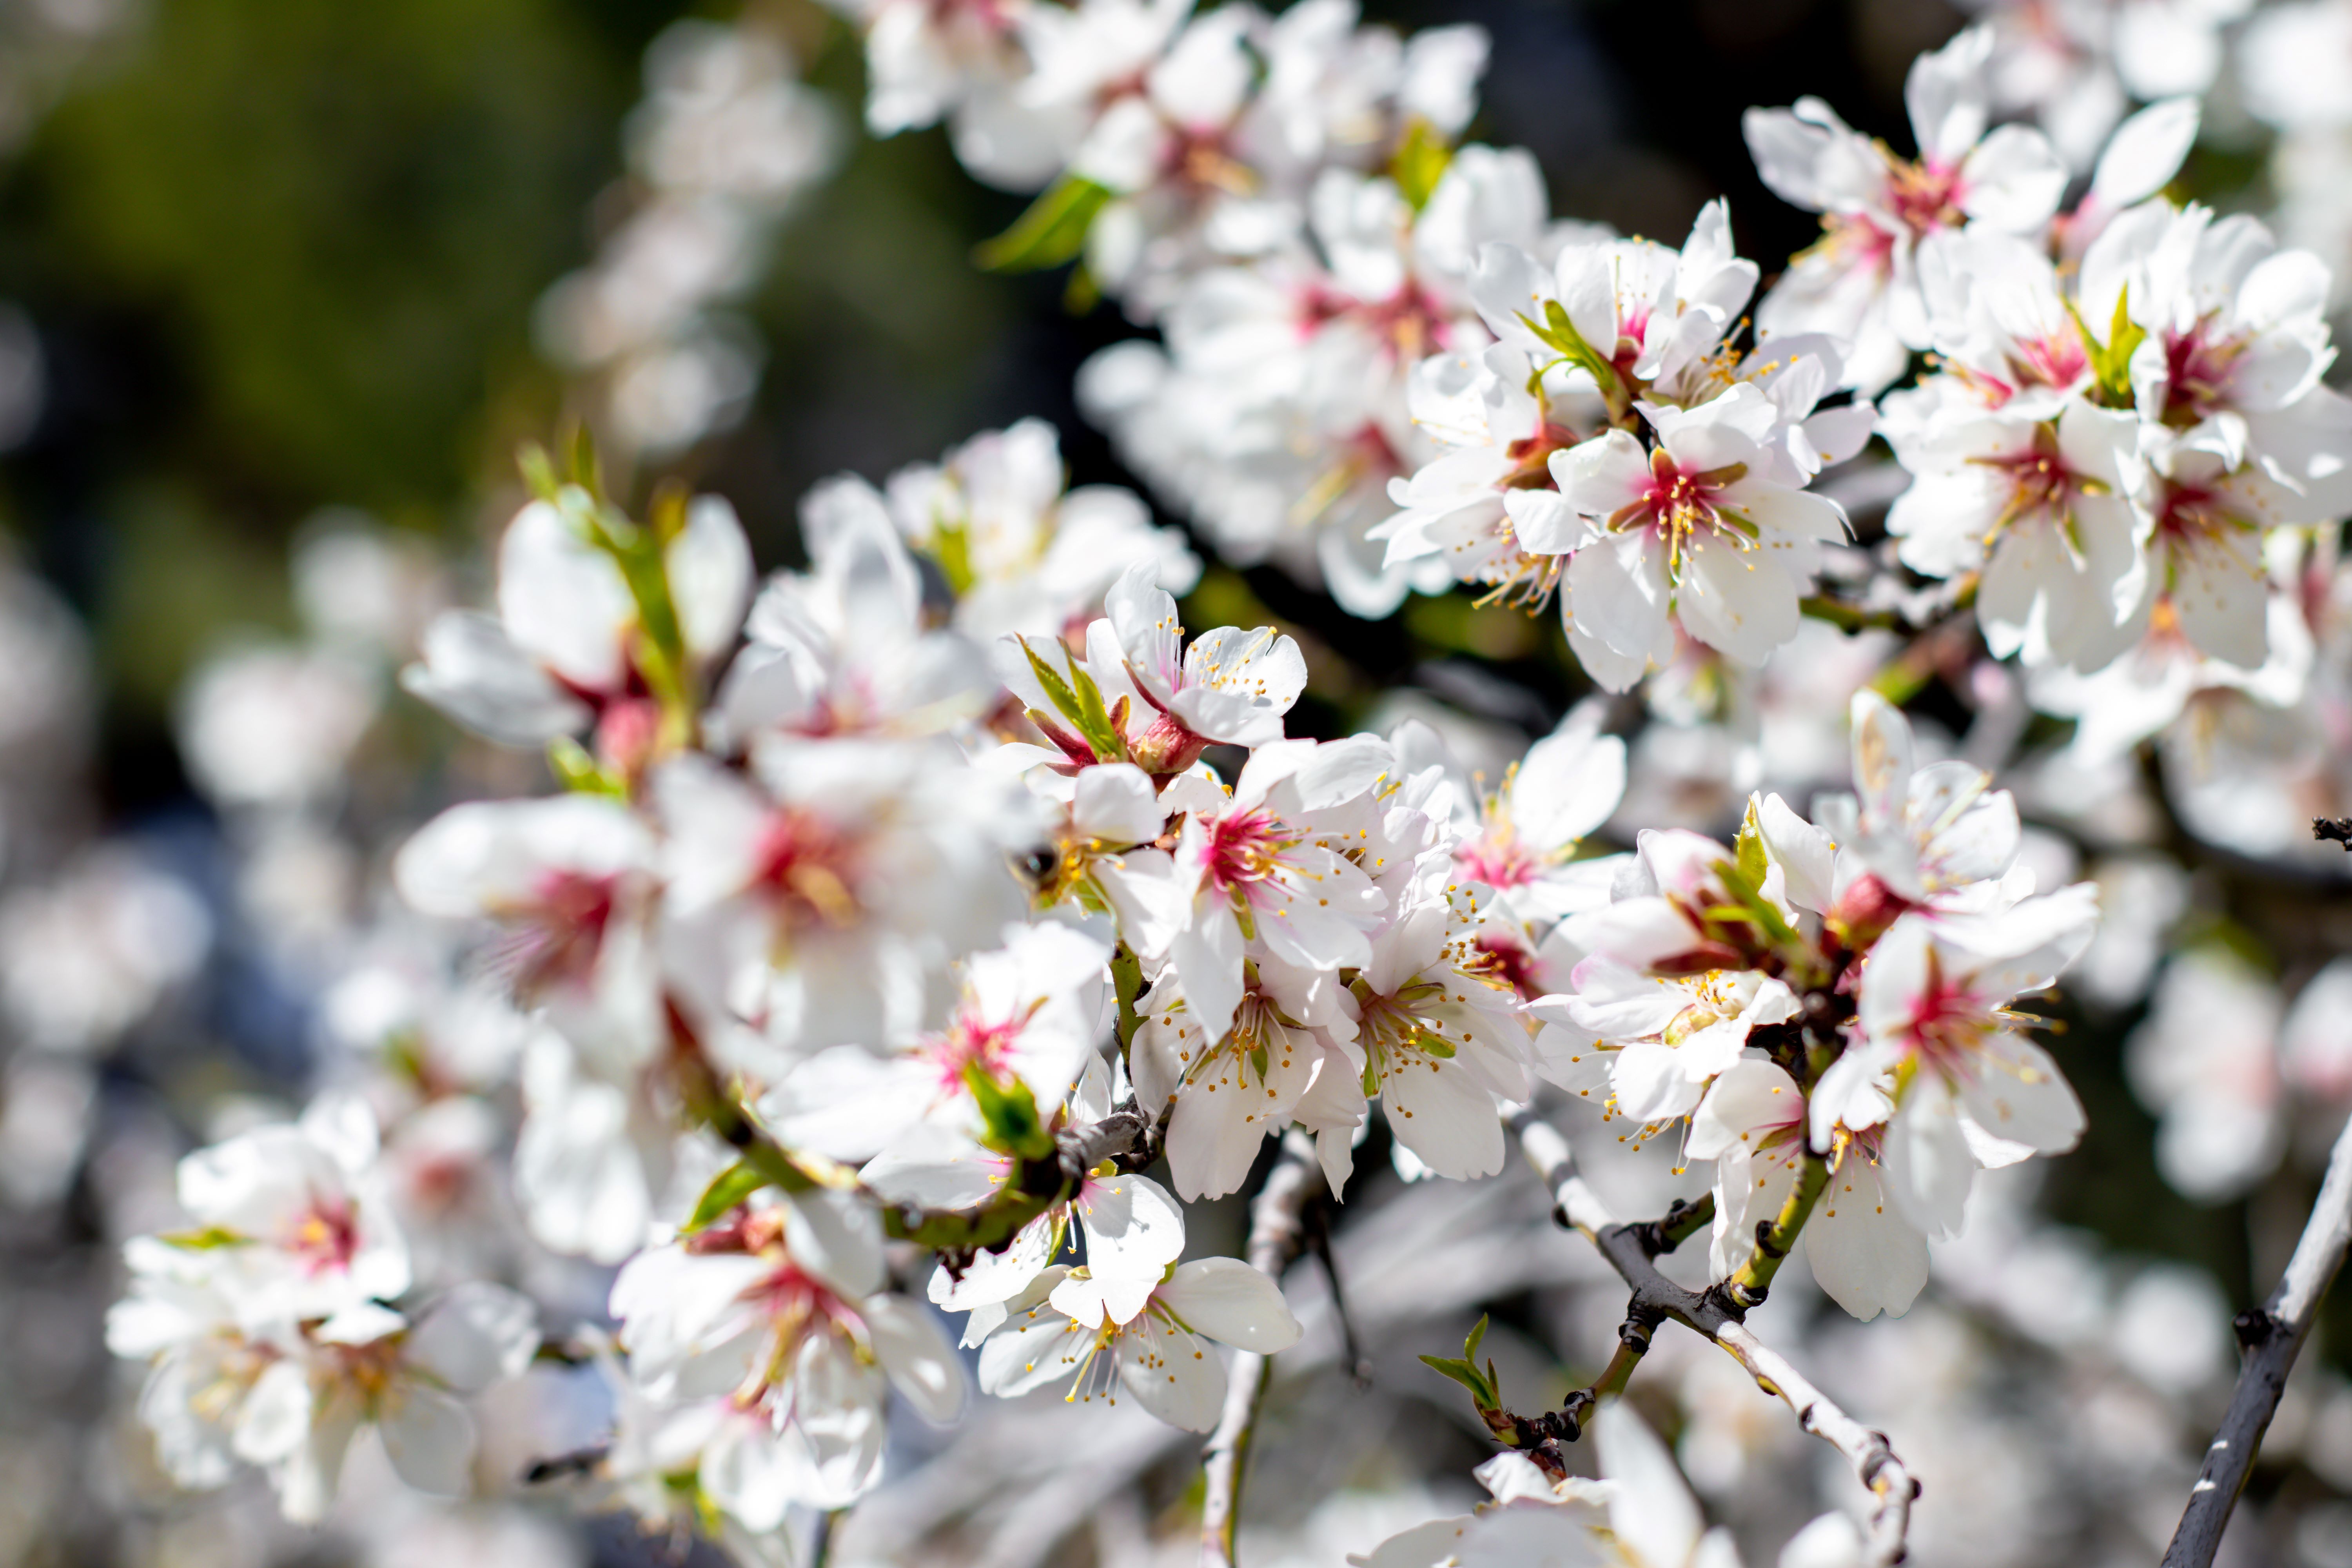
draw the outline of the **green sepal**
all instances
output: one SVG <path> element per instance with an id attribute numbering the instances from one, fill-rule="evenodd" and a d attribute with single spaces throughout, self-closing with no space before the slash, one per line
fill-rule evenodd
<path id="1" fill-rule="evenodd" d="M 1055 1151 L 1055 1140 L 1047 1129 L 1028 1087 L 1017 1079 L 1000 1082 L 979 1061 L 966 1063 L 961 1077 L 972 1094 L 985 1128 L 984 1142 L 993 1150 L 1026 1163 L 1052 1158 Z"/>
<path id="2" fill-rule="evenodd" d="M 1071 174 L 1058 178 L 1003 232 L 975 247 L 974 261 L 984 269 L 997 271 L 1045 270 L 1067 263 L 1081 255 L 1094 219 L 1113 198 L 1111 190 L 1095 182 Z"/>
<path id="3" fill-rule="evenodd" d="M 702 1231 L 769 1184 L 769 1178 L 746 1159 L 740 1159 L 715 1176 L 701 1194 L 682 1230 L 688 1234 Z"/>

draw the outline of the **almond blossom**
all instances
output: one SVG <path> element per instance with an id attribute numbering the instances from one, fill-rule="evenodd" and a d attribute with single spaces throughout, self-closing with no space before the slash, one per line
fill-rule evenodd
<path id="1" fill-rule="evenodd" d="M 737 1212 L 711 1229 L 637 1255 L 614 1280 L 612 1301 L 632 1380 L 646 1397 L 667 1407 L 658 1441 L 665 1472 L 688 1467 L 711 1503 L 755 1532 L 774 1530 L 790 1504 L 843 1507 L 880 1479 L 885 1389 L 894 1388 L 927 1418 L 944 1423 L 959 1415 L 968 1394 L 962 1368 L 927 1312 L 905 1298 L 885 1290 L 881 1239 L 871 1211 L 844 1194 L 812 1194 Z"/>
<path id="2" fill-rule="evenodd" d="M 1764 183 L 1791 205 L 1823 214 L 1824 238 L 1798 259 L 1759 306 L 1757 324 L 1761 334 L 1825 331 L 1853 345 L 1845 372 L 1852 384 L 1874 395 L 1902 374 L 1910 350 L 1928 346 L 1928 329 L 1917 277 L 1917 247 L 1928 237 L 1978 222 L 2009 233 L 2033 235 L 2053 216 L 2064 191 L 2067 170 L 2041 132 L 2014 124 L 1988 130 L 1989 91 L 1984 73 L 1995 40 L 1979 26 L 1914 62 L 1906 84 L 1906 101 L 1919 156 L 1911 162 L 1852 130 L 1820 99 L 1804 98 L 1791 110 L 1748 110 L 1743 130 Z"/>
<path id="3" fill-rule="evenodd" d="M 1227 1343 L 1261 1354 L 1273 1354 L 1297 1342 L 1301 1331 L 1272 1280 L 1234 1258 L 1209 1258 L 1175 1265 L 1132 1317 L 1121 1321 L 1100 1310 L 1101 1298 L 1082 1270 L 1057 1266 L 1043 1274 L 982 1347 L 979 1377 L 984 1391 L 1007 1398 L 1075 1381 L 1068 1401 L 1116 1400 L 1123 1389 L 1155 1417 L 1187 1430 L 1206 1431 L 1213 1425 L 1225 1397 L 1226 1369 L 1209 1342 Z"/>
<path id="4" fill-rule="evenodd" d="M 2051 1056 L 2021 1032 L 2034 1021 L 2009 1005 L 2019 994 L 2048 986 L 2087 943 L 2097 920 L 2093 890 L 2085 884 L 2022 904 L 1992 921 L 1934 923 L 1913 914 L 1896 921 L 1874 949 L 1857 1005 L 1864 1043 L 1831 1065 L 1811 1101 L 1814 1145 L 1828 1147 L 1839 1124 L 1857 1130 L 1883 1125 L 1884 1184 L 1904 1218 L 1932 1237 L 1957 1234 L 1976 1169 L 2072 1149 L 2085 1124 L 2080 1102 Z"/>

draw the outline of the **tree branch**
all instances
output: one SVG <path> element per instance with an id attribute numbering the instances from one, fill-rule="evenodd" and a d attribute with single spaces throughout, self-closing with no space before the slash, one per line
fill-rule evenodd
<path id="1" fill-rule="evenodd" d="M 2243 1352 L 2241 1373 L 2221 1426 L 2208 1449 L 2184 1513 L 2163 1562 L 2163 1568 L 2209 1568 L 2264 1434 L 2276 1411 L 2284 1384 L 2312 1325 L 2318 1304 L 2343 1264 L 2352 1234 L 2352 1126 L 2347 1126 L 2334 1148 L 2318 1198 L 2280 1282 L 2262 1309 L 2242 1315 L 2235 1324 Z"/>
<path id="2" fill-rule="evenodd" d="M 1588 1236 L 1631 1289 L 1627 1321 L 1676 1321 L 1718 1344 L 1740 1363 L 1764 1391 L 1787 1402 L 1802 1429 L 1836 1447 L 1876 1500 L 1868 1529 L 1868 1568 L 1889 1568 L 1904 1559 L 1911 1504 L 1920 1491 L 1884 1433 L 1864 1427 L 1821 1393 L 1783 1355 L 1767 1346 L 1740 1321 L 1747 1306 L 1722 1285 L 1695 1293 L 1664 1278 L 1655 1268 L 1654 1257 L 1694 1230 L 1696 1205 L 1684 1205 L 1663 1221 L 1629 1225 L 1610 1222 L 1606 1208 L 1573 1172 L 1572 1151 L 1562 1133 L 1524 1110 L 1509 1119 L 1523 1151 L 1554 1195 L 1556 1220 Z M 2352 1205 L 2352 1175 L 2347 1175 L 2347 1204 Z"/>
<path id="3" fill-rule="evenodd" d="M 1202 1533 L 1202 1568 L 1232 1568 L 1243 1479 L 1255 1430 L 1271 1373 L 1271 1357 L 1237 1351 L 1229 1367 L 1226 1399 L 1220 1420 L 1204 1448 L 1205 1479 Z M 1245 1250 L 1249 1264 L 1276 1282 L 1307 1245 L 1305 1213 L 1319 1173 L 1311 1139 L 1295 1126 L 1283 1136 L 1276 1162 L 1251 1207 L 1251 1226 Z"/>

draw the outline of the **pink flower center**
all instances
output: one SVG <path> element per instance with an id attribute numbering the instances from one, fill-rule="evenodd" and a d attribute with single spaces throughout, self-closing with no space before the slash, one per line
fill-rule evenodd
<path id="1" fill-rule="evenodd" d="M 1542 862 L 1517 839 L 1507 825 L 1490 829 L 1485 836 L 1464 845 L 1455 851 L 1455 862 L 1465 879 L 1484 883 L 1499 890 L 1525 885 L 1536 879 L 1542 870 Z"/>
<path id="2" fill-rule="evenodd" d="M 1616 532 L 1637 527 L 1648 528 L 1667 553 L 1670 577 L 1678 578 L 1682 554 L 1696 534 L 1718 537 L 1743 550 L 1752 547 L 1756 531 L 1753 524 L 1720 505 L 1720 491 L 1745 475 L 1745 465 L 1736 464 L 1712 471 L 1683 468 L 1662 445 L 1651 454 L 1651 476 L 1639 498 L 1611 515 L 1606 526 Z"/>
<path id="3" fill-rule="evenodd" d="M 517 989 L 527 994 L 558 982 L 581 980 L 592 972 L 616 908 L 619 879 L 569 869 L 551 870 L 541 877 L 527 904 L 519 912 L 520 927 L 509 940 L 500 955 L 501 963 L 514 977 Z"/>
<path id="4" fill-rule="evenodd" d="M 1011 1076 L 1010 1055 L 1026 1020 L 984 1022 L 967 1014 L 961 1015 L 944 1033 L 927 1042 L 927 1049 L 938 1071 L 941 1090 L 955 1093 L 962 1089 L 966 1068 L 976 1065 L 991 1077 L 1001 1080 Z"/>
<path id="5" fill-rule="evenodd" d="M 2255 529 L 2256 523 L 2231 511 L 2227 497 L 2211 489 L 2176 482 L 2168 485 L 2156 523 L 2157 539 L 2178 558 L 2215 557 L 2217 562 L 2227 554 L 2226 542 Z"/>
<path id="6" fill-rule="evenodd" d="M 1309 289 L 1302 303 L 1301 328 L 1308 336 L 1335 321 L 1351 321 L 1391 347 L 1400 363 L 1411 364 L 1447 346 L 1451 333 L 1447 317 L 1442 307 L 1418 281 L 1409 279 L 1394 294 L 1377 301 L 1363 301 L 1318 284 Z"/>
<path id="7" fill-rule="evenodd" d="M 1259 809 L 1231 812 L 1209 824 L 1203 855 L 1203 876 L 1219 893 L 1230 893 L 1269 879 L 1278 873 L 1283 854 L 1299 841 L 1276 816 Z"/>
<path id="8" fill-rule="evenodd" d="M 1975 1055 L 1983 1038 L 2000 1026 L 1979 998 L 1964 986 L 1946 980 L 1931 956 L 1927 981 L 1913 1002 L 1906 1033 L 1913 1057 L 1949 1079 L 1973 1078 Z"/>
<path id="9" fill-rule="evenodd" d="M 355 1210 L 347 1200 L 337 1197 L 314 1197 L 312 1204 L 294 1226 L 292 1234 L 284 1246 L 300 1259 L 307 1273 L 314 1277 L 328 1272 L 346 1272 L 358 1248 L 358 1231 Z"/>
<path id="10" fill-rule="evenodd" d="M 861 914 L 855 892 L 855 844 L 830 824 L 802 808 L 785 808 L 771 815 L 753 850 L 754 885 L 765 889 L 780 907 L 780 914 L 789 928 L 853 925 Z"/>
<path id="11" fill-rule="evenodd" d="M 2163 336 L 2167 367 L 2167 395 L 2163 417 L 2166 424 L 2179 427 L 2190 427 L 2225 404 L 2237 362 L 2247 347 L 2244 338 L 2217 339 L 2210 335 L 2210 319 L 2200 320 L 2185 332 L 2167 329 Z"/>
<path id="12" fill-rule="evenodd" d="M 1483 975 L 1496 984 L 1510 987 L 1525 999 L 1531 1000 L 1547 994 L 1547 988 L 1538 977 L 1536 955 L 1513 937 L 1491 931 L 1479 933 L 1475 941 L 1476 956 L 1464 965 L 1465 971 Z"/>
<path id="13" fill-rule="evenodd" d="M 2077 496 L 2106 494 L 2105 484 L 2073 470 L 2059 447 L 2056 436 L 2048 426 L 2035 428 L 2032 443 L 2021 451 L 2001 456 L 1969 458 L 1970 462 L 2000 470 L 2009 481 L 2009 497 L 1983 539 L 1988 550 L 2013 525 L 2025 521 L 2047 521 L 2071 531 L 2074 525 L 2074 507 Z"/>
<path id="14" fill-rule="evenodd" d="M 1958 170 L 1924 161 L 1917 163 L 1892 162 L 1885 193 L 1893 215 L 1915 236 L 1922 237 L 1937 230 L 1961 227 L 1968 221 L 1958 204 L 1964 192 Z"/>

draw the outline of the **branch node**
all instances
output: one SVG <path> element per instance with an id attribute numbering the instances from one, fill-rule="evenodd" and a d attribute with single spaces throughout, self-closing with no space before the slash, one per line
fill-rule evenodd
<path id="1" fill-rule="evenodd" d="M 2231 1325 L 2242 1350 L 2252 1350 L 2277 1334 L 2283 1326 L 2271 1313 L 2260 1309 L 2252 1309 L 2237 1315 Z"/>
<path id="2" fill-rule="evenodd" d="M 2321 842 L 2336 842 L 2352 853 L 2352 817 L 2339 818 L 2314 818 L 2312 827 L 2315 839 Z"/>

